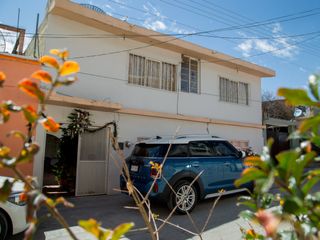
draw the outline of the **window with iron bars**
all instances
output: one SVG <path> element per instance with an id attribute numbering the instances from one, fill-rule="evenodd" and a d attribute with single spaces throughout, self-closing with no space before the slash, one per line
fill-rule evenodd
<path id="1" fill-rule="evenodd" d="M 220 77 L 219 83 L 220 95 L 220 101 L 228 102 L 246 105 L 249 105 L 249 85 L 248 83 L 233 81 L 223 77 Z"/>

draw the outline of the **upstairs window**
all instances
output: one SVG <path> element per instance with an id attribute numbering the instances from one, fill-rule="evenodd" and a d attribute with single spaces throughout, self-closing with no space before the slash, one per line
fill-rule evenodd
<path id="1" fill-rule="evenodd" d="M 226 78 L 220 77 L 219 83 L 220 87 L 220 101 L 228 102 L 246 105 L 249 105 L 249 87 L 248 83 L 233 81 Z"/>
<path id="2" fill-rule="evenodd" d="M 156 88 L 160 88 L 160 62 L 155 61 L 147 59 L 146 61 L 146 65 L 145 82 L 145 86 Z"/>
<path id="3" fill-rule="evenodd" d="M 146 61 L 145 57 L 138 56 L 136 55 L 130 54 L 129 65 L 129 77 L 128 82 L 130 83 L 144 86 L 145 84 L 145 67 Z"/>
<path id="4" fill-rule="evenodd" d="M 162 65 L 162 89 L 168 90 L 171 91 L 176 91 L 177 81 L 177 74 L 176 65 L 163 62 Z"/>
<path id="5" fill-rule="evenodd" d="M 129 70 L 128 81 L 129 83 L 144 86 L 172 91 L 176 91 L 177 80 L 176 73 L 176 65 L 164 62 L 157 61 L 146 58 L 138 55 L 130 54 L 129 59 Z"/>
<path id="6" fill-rule="evenodd" d="M 181 71 L 181 91 L 184 92 L 198 93 L 199 91 L 199 61 L 191 58 L 190 57 L 182 56 Z"/>

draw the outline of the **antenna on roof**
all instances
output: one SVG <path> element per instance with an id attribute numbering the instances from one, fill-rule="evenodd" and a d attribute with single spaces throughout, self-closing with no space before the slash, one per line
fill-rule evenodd
<path id="1" fill-rule="evenodd" d="M 99 13 L 102 14 L 107 15 L 105 11 L 100 8 L 96 6 L 91 4 L 87 4 L 83 3 L 84 4 L 79 4 L 82 6 L 94 11 Z"/>

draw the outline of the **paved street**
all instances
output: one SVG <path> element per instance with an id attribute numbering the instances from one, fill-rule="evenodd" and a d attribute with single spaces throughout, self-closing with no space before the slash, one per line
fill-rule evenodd
<path id="1" fill-rule="evenodd" d="M 87 197 L 69 198 L 69 201 L 74 203 L 76 205 L 74 209 L 63 209 L 62 213 L 72 227 L 73 226 L 77 225 L 77 221 L 80 219 L 94 218 L 100 221 L 104 227 L 115 227 L 117 224 L 130 221 L 134 222 L 137 228 L 144 227 L 143 221 L 136 209 L 125 209 L 124 206 L 133 206 L 134 204 L 130 197 L 120 194 L 121 195 L 109 196 L 97 196 Z M 225 196 L 221 198 L 208 225 L 208 229 L 214 228 L 237 219 L 238 215 L 242 208 L 235 205 L 240 194 L 235 194 L 237 195 Z M 192 212 L 192 216 L 199 228 L 202 228 L 214 199 L 210 199 L 201 202 Z M 193 236 L 167 224 L 160 232 L 161 239 L 178 239 L 176 240 L 190 238 Z M 60 225 L 52 219 L 48 219 L 39 225 L 39 227 L 34 239 L 40 240 L 44 239 L 44 232 L 52 230 L 59 229 Z M 182 227 L 186 228 L 193 232 L 196 232 L 187 216 L 174 215 L 170 221 L 177 224 Z M 154 203 L 154 213 L 159 214 L 162 219 L 166 218 L 169 212 L 165 205 Z M 135 232 L 125 235 L 131 239 L 149 239 L 149 238 L 146 232 Z M 38 215 L 40 217 L 45 215 L 46 212 L 43 208 Z M 15 240 L 22 239 L 23 235 L 19 235 L 14 237 Z M 236 232 L 239 229 L 229 229 Z M 216 239 L 221 239 L 221 235 L 220 237 Z"/>

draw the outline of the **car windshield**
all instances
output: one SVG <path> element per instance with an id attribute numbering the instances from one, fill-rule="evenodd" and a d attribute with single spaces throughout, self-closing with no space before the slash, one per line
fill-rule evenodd
<path id="1" fill-rule="evenodd" d="M 166 144 L 149 144 L 141 143 L 136 145 L 133 151 L 132 156 L 141 157 L 164 157 L 168 148 L 168 145 Z"/>

